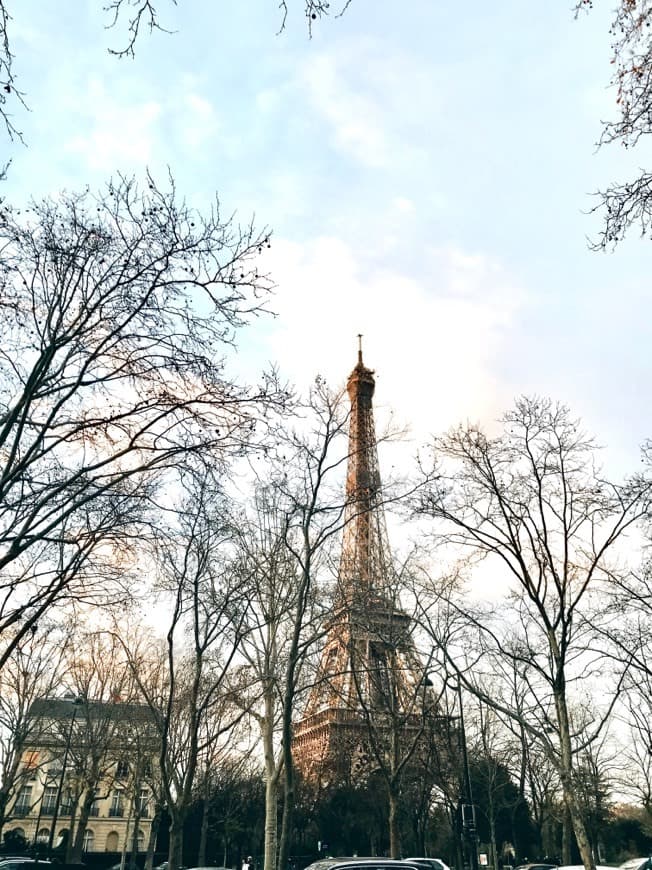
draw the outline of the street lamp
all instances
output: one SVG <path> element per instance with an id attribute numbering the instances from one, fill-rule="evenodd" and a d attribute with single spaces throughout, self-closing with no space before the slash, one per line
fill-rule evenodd
<path id="1" fill-rule="evenodd" d="M 48 854 L 51 854 L 53 847 L 54 835 L 58 816 L 67 763 L 70 750 L 75 722 L 78 708 L 83 702 L 83 698 L 77 697 L 72 699 L 73 709 L 70 725 L 67 735 L 61 771 L 53 813 L 51 827 L 48 840 Z M 63 700 L 69 700 L 68 698 Z"/>
<path id="2" fill-rule="evenodd" d="M 463 785 L 461 803 L 461 818 L 462 830 L 469 846 L 471 870 L 478 870 L 477 837 L 475 814 L 475 808 L 473 800 L 465 729 L 461 682 L 459 680 L 453 688 L 458 694 L 460 727 L 460 746 L 462 755 L 463 771 Z"/>

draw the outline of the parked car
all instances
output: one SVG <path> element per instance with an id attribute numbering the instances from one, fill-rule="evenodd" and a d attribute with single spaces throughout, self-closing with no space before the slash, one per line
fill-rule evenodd
<path id="1" fill-rule="evenodd" d="M 514 870 L 556 870 L 558 865 L 549 863 L 538 863 L 535 862 L 519 865 Z"/>
<path id="2" fill-rule="evenodd" d="M 26 857 L 20 856 L 18 857 L 0 857 L 0 870 L 38 870 L 38 868 L 54 868 L 55 866 L 51 861 L 40 859 L 36 859 L 32 857 Z"/>
<path id="3" fill-rule="evenodd" d="M 557 870 L 584 870 L 584 864 L 578 865 L 562 865 L 557 868 Z M 596 865 L 596 870 L 612 870 L 614 869 L 604 865 Z"/>
<path id="4" fill-rule="evenodd" d="M 403 860 L 377 857 L 338 857 L 336 858 L 327 858 L 321 859 L 309 865 L 305 870 L 420 870 L 416 865 L 407 860 Z"/>
<path id="5" fill-rule="evenodd" d="M 644 858 L 640 857 L 629 859 L 620 865 L 619 866 L 619 870 L 652 870 L 652 858 L 648 857 Z"/>
<path id="6" fill-rule="evenodd" d="M 422 870 L 450 870 L 449 866 L 442 860 L 438 858 L 412 857 L 403 859 L 413 864 L 414 864 Z"/>
<path id="7" fill-rule="evenodd" d="M 195 867 L 191 868 L 187 868 L 187 870 L 232 870 L 232 868 L 220 867 Z"/>

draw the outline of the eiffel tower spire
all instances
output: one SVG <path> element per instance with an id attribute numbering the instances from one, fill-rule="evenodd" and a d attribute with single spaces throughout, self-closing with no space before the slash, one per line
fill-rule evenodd
<path id="1" fill-rule="evenodd" d="M 347 380 L 347 390 L 350 402 L 348 465 L 347 469 L 345 522 L 339 573 L 339 595 L 341 604 L 361 604 L 373 594 L 383 595 L 391 581 L 393 572 L 383 506 L 372 400 L 375 389 L 374 371 L 364 366 L 362 354 L 362 336 L 359 335 L 358 362 Z"/>

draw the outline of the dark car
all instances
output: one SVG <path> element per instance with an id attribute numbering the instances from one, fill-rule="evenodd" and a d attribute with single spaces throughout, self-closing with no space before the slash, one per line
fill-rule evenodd
<path id="1" fill-rule="evenodd" d="M 558 865 L 554 864 L 546 863 L 530 863 L 526 864 L 523 864 L 516 867 L 515 870 L 556 870 Z"/>

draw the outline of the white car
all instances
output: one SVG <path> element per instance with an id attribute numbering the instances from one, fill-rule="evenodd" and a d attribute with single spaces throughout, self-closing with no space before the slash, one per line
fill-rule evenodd
<path id="1" fill-rule="evenodd" d="M 403 859 L 417 865 L 422 870 L 450 870 L 449 866 L 441 859 L 437 858 L 413 857 L 410 858 Z"/>
<path id="2" fill-rule="evenodd" d="M 563 865 L 558 867 L 557 870 L 585 870 L 584 865 L 580 864 L 581 865 Z M 596 865 L 596 870 L 614 870 L 614 868 L 603 865 Z"/>

